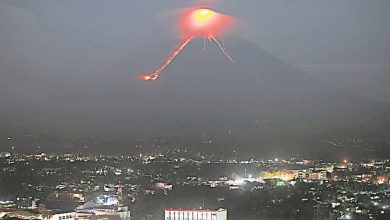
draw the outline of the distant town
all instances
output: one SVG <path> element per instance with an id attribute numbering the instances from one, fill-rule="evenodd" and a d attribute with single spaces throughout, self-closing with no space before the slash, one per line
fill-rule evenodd
<path id="1" fill-rule="evenodd" d="M 327 161 L 291 158 L 275 158 L 267 160 L 259 160 L 255 158 L 241 159 L 220 159 L 215 155 L 184 153 L 178 149 L 161 154 L 151 155 L 121 156 L 37 153 L 33 154 L 16 154 L 5 152 L 0 153 L 0 217 L 8 219 L 50 219 L 54 220 L 91 219 L 99 219 L 146 220 L 150 219 L 181 220 L 260 219 L 390 219 L 390 160 L 348 161 Z"/>

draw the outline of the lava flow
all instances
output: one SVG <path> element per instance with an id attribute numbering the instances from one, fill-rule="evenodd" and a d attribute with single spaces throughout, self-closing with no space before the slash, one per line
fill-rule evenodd
<path id="1" fill-rule="evenodd" d="M 197 37 L 213 41 L 216 43 L 224 55 L 232 62 L 234 61 L 223 46 L 217 39 L 217 38 L 222 36 L 232 25 L 233 21 L 232 17 L 227 15 L 222 14 L 207 8 L 190 8 L 182 11 L 180 20 L 179 27 L 182 33 L 183 41 L 166 61 L 156 70 L 150 74 L 141 75 L 141 79 L 146 81 L 151 80 L 156 80 L 160 75 L 192 40 Z"/>
<path id="2" fill-rule="evenodd" d="M 193 38 L 194 37 L 190 37 L 181 44 L 172 54 L 163 65 L 158 68 L 154 73 L 147 75 L 143 75 L 142 78 L 144 80 L 156 80 L 165 68 L 170 65 L 170 64 L 175 58 L 188 44 Z"/>

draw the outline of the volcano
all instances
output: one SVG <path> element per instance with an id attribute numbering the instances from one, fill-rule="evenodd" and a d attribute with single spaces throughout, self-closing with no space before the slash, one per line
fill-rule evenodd
<path id="1" fill-rule="evenodd" d="M 150 53 L 145 51 L 131 60 L 133 76 L 128 80 L 128 72 L 122 71 L 129 68 L 128 61 L 118 62 L 114 73 L 108 78 L 103 74 L 90 78 L 81 78 L 69 89 L 61 83 L 60 78 L 52 80 L 50 88 L 42 88 L 42 93 L 49 94 L 42 99 L 34 100 L 17 109 L 7 106 L 7 118 L 2 118 L 11 128 L 14 123 L 10 118 L 18 117 L 23 119 L 18 125 L 56 135 L 103 138 L 113 140 L 123 140 L 127 138 L 164 139 L 174 141 L 179 139 L 195 149 L 203 145 L 205 139 L 209 140 L 207 148 L 238 150 L 251 154 L 262 155 L 271 154 L 299 154 L 306 151 L 317 153 L 324 138 L 341 137 L 356 137 L 375 134 L 382 138 L 388 128 L 388 107 L 378 102 L 357 96 L 317 80 L 291 65 L 276 58 L 247 40 L 239 39 L 227 39 L 225 44 L 236 63 L 232 63 L 223 56 L 215 44 L 207 44 L 206 50 L 202 50 L 203 44 L 202 40 L 194 40 L 166 71 L 158 81 L 146 82 L 138 80 L 138 73 L 142 71 L 146 61 L 161 60 L 165 54 L 165 47 Z M 51 114 L 41 114 L 39 109 L 43 107 L 49 109 Z M 49 100 L 50 106 L 41 106 Z M 61 93 L 53 92 L 59 89 Z"/>
<path id="2" fill-rule="evenodd" d="M 191 44 L 183 54 L 176 62 L 175 66 L 167 68 L 167 74 L 162 77 L 161 82 L 151 83 L 138 83 L 133 86 L 139 88 L 137 98 L 141 97 L 146 107 L 136 111 L 148 119 L 159 121 L 163 118 L 168 119 L 190 121 L 214 120 L 226 123 L 265 121 L 299 124 L 306 123 L 326 129 L 336 126 L 348 126 L 363 122 L 386 111 L 386 107 L 381 104 L 346 92 L 316 80 L 298 69 L 276 58 L 247 41 L 227 41 L 226 45 L 230 46 L 229 50 L 237 63 L 228 62 L 213 44 L 205 51 L 200 50 L 202 42 L 198 40 Z"/>

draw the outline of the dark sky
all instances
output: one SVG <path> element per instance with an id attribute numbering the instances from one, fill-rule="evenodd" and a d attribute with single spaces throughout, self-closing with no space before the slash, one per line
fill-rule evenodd
<path id="1" fill-rule="evenodd" d="M 16 129 L 49 130 L 57 123 L 58 127 L 83 127 L 88 130 L 87 122 L 93 121 L 89 127 L 104 126 L 103 132 L 116 132 L 132 119 L 127 114 L 134 116 L 136 111 L 132 112 L 131 104 L 147 109 L 154 107 L 156 103 L 149 104 L 134 96 L 149 88 L 134 82 L 141 71 L 152 71 L 178 42 L 178 34 L 173 31 L 172 25 L 175 11 L 180 8 L 197 5 L 197 1 L 179 0 L 149 1 L 141 0 L 122 1 L 90 0 L 77 1 L 37 0 L 33 1 L 15 0 L 2 0 L 0 4 L 0 114 L 7 123 L 0 125 L 4 131 L 9 125 Z M 263 66 L 269 73 L 277 70 L 295 73 L 299 69 L 306 71 L 307 77 L 313 79 L 313 85 L 307 86 L 304 74 L 300 75 L 303 84 L 279 83 L 287 88 L 302 87 L 296 94 L 304 94 L 305 89 L 312 92 L 317 79 L 322 91 L 331 91 L 333 87 L 345 92 L 354 96 L 353 100 L 361 99 L 366 101 L 350 101 L 362 107 L 365 102 L 387 105 L 390 101 L 390 30 L 388 24 L 390 20 L 390 2 L 386 0 L 336 0 L 322 1 L 304 0 L 286 1 L 264 0 L 215 0 L 203 4 L 236 17 L 240 24 L 231 39 L 245 39 L 265 52 L 251 51 L 250 44 L 232 43 L 232 51 L 250 60 L 269 59 Z M 185 59 L 197 59 L 196 52 L 190 52 L 181 64 L 178 60 L 176 71 L 196 72 L 200 69 Z M 279 97 L 264 97 L 264 103 L 278 106 Z M 218 54 L 212 54 L 210 59 L 211 69 L 224 61 L 212 58 Z M 182 80 L 190 89 L 200 82 Z M 247 89 L 245 82 L 238 82 L 236 90 Z M 163 80 L 155 85 L 160 88 L 169 85 Z M 179 91 L 185 93 L 185 85 L 179 89 L 165 92 Z M 226 85 L 209 85 L 216 90 Z M 278 77 L 274 76 L 268 82 L 278 81 Z M 319 110 L 314 111 L 305 113 L 316 115 Z M 281 103 L 293 102 L 286 98 Z M 153 87 L 157 98 L 159 90 Z M 329 100 L 325 94 L 320 95 L 325 100 Z M 283 118 L 290 114 L 284 111 Z M 173 122 L 174 127 L 183 128 Z M 207 116 L 199 113 L 199 118 Z M 170 102 L 177 104 L 179 99 Z M 130 89 L 125 88 L 128 81 Z M 188 111 L 189 116 L 195 112 Z M 336 110 L 330 110 L 324 115 Z M 294 119 L 301 117 L 297 114 Z M 225 83 L 230 83 L 228 78 Z"/>
<path id="2" fill-rule="evenodd" d="M 277 56 L 295 65 L 308 64 L 347 63 L 387 63 L 390 59 L 390 31 L 388 27 L 390 2 L 383 0 L 368 1 L 362 0 L 346 0 L 312 1 L 308 0 L 282 1 L 248 0 L 244 2 L 237 0 L 222 1 L 218 0 L 210 4 L 214 8 L 236 16 L 243 24 L 242 34 L 253 40 L 256 44 Z M 101 0 L 71 1 L 39 1 L 30 2 L 15 0 L 2 0 L 1 5 L 1 30 L 2 40 L 1 45 L 15 46 L 14 51 L 27 52 L 34 48 L 24 46 L 33 43 L 43 46 L 46 40 L 59 47 L 69 47 L 68 43 L 79 49 L 80 44 L 87 48 L 112 41 L 119 44 L 126 43 L 130 47 L 134 46 L 134 41 L 154 33 L 162 34 L 156 39 L 165 43 L 164 37 L 170 36 L 169 23 L 169 17 L 165 15 L 173 10 L 191 5 L 196 5 L 197 1 L 178 0 L 154 1 L 105 1 Z M 24 39 L 8 39 L 23 34 L 30 42 L 20 42 Z M 11 52 L 6 50 L 2 49 L 2 53 Z M 36 42 L 37 38 L 41 38 L 41 42 Z M 18 49 L 15 44 L 19 44 Z"/>

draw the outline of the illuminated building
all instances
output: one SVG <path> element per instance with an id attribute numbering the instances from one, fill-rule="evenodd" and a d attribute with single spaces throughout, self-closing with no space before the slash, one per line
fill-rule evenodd
<path id="1" fill-rule="evenodd" d="M 313 172 L 309 173 L 307 179 L 312 180 L 326 180 L 327 178 L 327 172 L 325 171 L 320 171 L 318 172 Z"/>
<path id="2" fill-rule="evenodd" d="M 7 158 L 11 157 L 11 153 L 7 152 L 1 152 L 0 154 L 0 158 Z"/>
<path id="3" fill-rule="evenodd" d="M 379 184 L 386 184 L 384 183 L 388 184 L 389 182 L 389 178 L 386 176 L 378 176 L 376 180 L 376 183 Z"/>
<path id="4" fill-rule="evenodd" d="M 297 177 L 298 179 L 313 180 L 327 180 L 327 171 L 323 170 L 319 171 L 302 172 L 299 172 Z"/>
<path id="5" fill-rule="evenodd" d="M 173 189 L 173 186 L 170 184 L 168 184 L 163 182 L 160 182 L 156 183 L 156 188 L 160 189 L 171 190 Z"/>
<path id="6" fill-rule="evenodd" d="M 92 219 L 96 220 L 130 220 L 130 212 L 127 207 L 115 206 L 102 205 L 96 204 L 92 202 L 88 202 L 76 208 L 76 218 L 79 220 L 88 220 Z"/>
<path id="7" fill-rule="evenodd" d="M 261 175 L 262 179 L 266 180 L 267 179 L 280 179 L 285 181 L 289 181 L 294 179 L 298 177 L 299 171 L 297 170 L 282 170 L 280 171 L 262 172 Z"/>
<path id="8" fill-rule="evenodd" d="M 213 210 L 194 210 L 174 209 L 165 209 L 165 220 L 227 220 L 227 210 L 225 209 Z"/>

